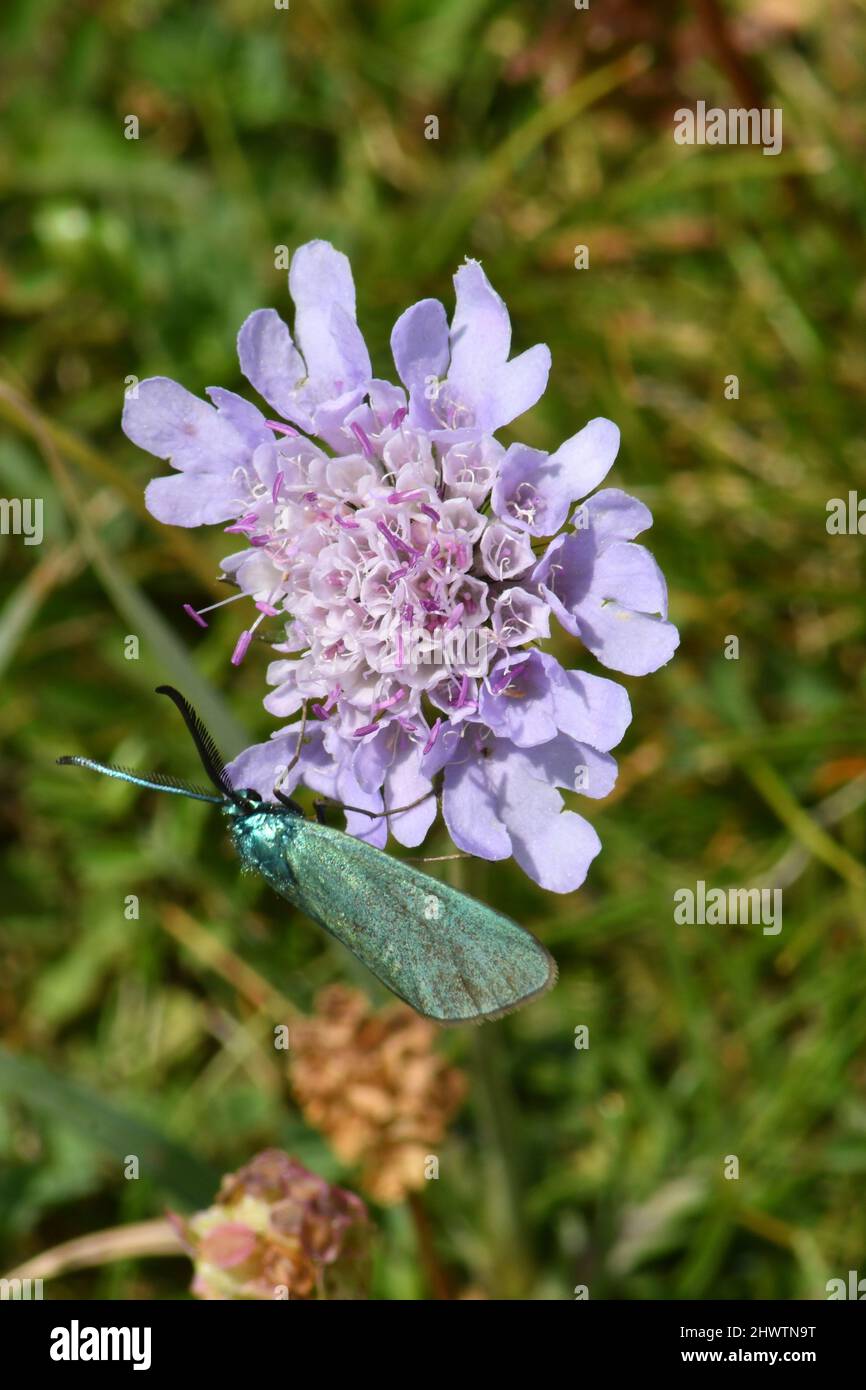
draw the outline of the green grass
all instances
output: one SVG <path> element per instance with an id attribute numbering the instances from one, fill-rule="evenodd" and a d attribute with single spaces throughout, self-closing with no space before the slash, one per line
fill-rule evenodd
<path id="1" fill-rule="evenodd" d="M 241 390 L 233 338 L 250 309 L 289 302 L 273 249 L 322 235 L 352 256 L 362 324 L 380 375 L 391 375 L 387 336 L 398 312 L 425 294 L 451 301 L 450 276 L 465 254 L 479 257 L 511 308 L 517 349 L 546 340 L 554 353 L 549 393 L 513 435 L 550 449 L 596 413 L 618 421 L 624 442 L 611 482 L 646 499 L 656 519 L 649 541 L 667 576 L 684 644 L 667 670 L 628 684 L 635 712 L 614 796 L 587 808 L 605 844 L 583 891 L 560 899 L 539 891 L 512 866 L 467 865 L 474 891 L 531 926 L 558 956 L 561 982 L 545 1000 L 496 1026 L 444 1035 L 442 1045 L 474 1078 L 428 1197 L 439 1252 L 459 1283 L 499 1296 L 625 1298 L 822 1297 L 826 1280 L 866 1266 L 866 915 L 864 911 L 864 538 L 827 535 L 826 502 L 862 485 L 864 349 L 863 4 L 806 5 L 794 31 L 756 30 L 763 7 L 743 4 L 757 48 L 748 62 L 765 104 L 784 108 L 784 153 L 675 146 L 671 113 L 680 104 L 741 102 L 685 4 L 662 21 L 642 6 L 468 0 L 294 3 L 287 13 L 247 0 L 197 6 L 9 0 L 0 19 L 0 311 L 6 326 L 0 401 L 0 493 L 45 498 L 44 545 L 0 536 L 0 819 L 3 831 L 0 1026 L 0 1268 L 62 1240 L 206 1200 L 214 1178 L 272 1143 L 351 1187 L 353 1178 L 298 1116 L 270 1042 L 271 1020 L 177 936 L 181 909 L 302 1009 L 348 966 L 311 927 L 240 875 L 213 812 L 55 768 L 57 754 L 80 752 L 183 774 L 193 770 L 187 736 L 152 687 L 170 679 L 203 706 L 227 754 L 266 734 L 263 649 L 234 672 L 230 617 L 201 633 L 179 615 L 181 601 L 206 601 L 224 545 L 218 532 L 169 532 L 144 514 L 141 491 L 156 468 L 119 429 L 125 377 L 169 374 L 195 391 L 215 382 Z M 784 930 L 674 925 L 672 892 L 697 882 L 741 885 L 784 878 Z M 49 1291 L 83 1297 L 179 1297 L 188 1282 L 184 1261 L 137 1262 L 58 1279 Z M 377 1297 L 426 1297 L 410 1226 L 402 1212 L 378 1213 Z M 139 1182 L 124 1181 L 121 1161 L 137 1144 L 151 1157 Z M 848 784 L 839 816 L 816 834 L 814 810 Z M 569 663 L 594 663 L 563 637 L 556 650 Z M 590 270 L 573 269 L 575 245 L 590 246 Z M 140 140 L 122 138 L 127 114 L 140 115 Z M 423 139 L 426 115 L 440 116 L 439 141 Z M 140 637 L 140 659 L 124 659 L 125 635 Z M 591 1030 L 587 1052 L 572 1046 L 578 1024 Z M 724 1180 L 726 1155 L 739 1157 L 739 1180 Z M 127 895 L 140 896 L 139 920 L 124 918 Z M 727 636 L 739 637 L 739 660 L 724 659 Z M 739 376 L 739 400 L 724 397 L 728 375 Z"/>

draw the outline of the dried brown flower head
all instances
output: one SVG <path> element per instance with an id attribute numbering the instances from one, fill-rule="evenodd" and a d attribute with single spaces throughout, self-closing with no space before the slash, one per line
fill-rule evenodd
<path id="1" fill-rule="evenodd" d="M 347 1163 L 362 1165 L 361 1185 L 378 1203 L 395 1203 L 425 1184 L 425 1164 L 465 1095 L 465 1077 L 434 1050 L 438 1029 L 402 1003 L 375 1011 L 361 993 L 342 986 L 332 986 L 318 996 L 315 1014 L 294 1026 L 292 1041 L 294 1089 L 308 1123 L 326 1136 L 337 1154 Z"/>
<path id="2" fill-rule="evenodd" d="M 224 1176 L 214 1205 L 187 1220 L 174 1220 L 196 1266 L 192 1292 L 207 1300 L 353 1298 L 366 1296 L 370 1228 L 365 1205 L 357 1195 L 326 1182 L 287 1154 L 273 1149 L 261 1152 L 236 1173 Z"/>

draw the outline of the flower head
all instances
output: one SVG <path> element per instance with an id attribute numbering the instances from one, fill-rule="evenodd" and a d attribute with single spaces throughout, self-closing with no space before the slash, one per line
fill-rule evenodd
<path id="1" fill-rule="evenodd" d="M 228 390 L 209 388 L 210 405 L 163 378 L 145 380 L 125 406 L 124 429 L 135 442 L 172 463 L 177 471 L 148 485 L 146 503 L 159 520 L 186 526 L 222 523 L 243 545 L 223 560 L 223 570 L 254 615 L 239 637 L 232 660 L 239 665 L 264 620 L 283 622 L 264 706 L 285 724 L 265 743 L 246 750 L 229 768 L 233 781 L 270 799 L 276 786 L 289 793 L 298 782 L 371 813 L 412 805 L 389 819 L 348 812 L 347 830 L 381 847 L 390 829 L 405 846 L 421 843 L 435 815 L 432 778 L 442 772 L 444 818 L 456 845 L 488 859 L 514 857 L 539 884 L 562 892 L 578 887 L 600 845 L 592 826 L 563 803 L 558 787 L 603 797 L 617 775 L 611 753 L 631 719 L 623 687 L 597 674 L 566 669 L 539 649 L 554 617 L 608 669 L 644 675 L 670 659 L 679 638 L 667 619 L 665 582 L 651 555 L 633 539 L 652 522 L 645 506 L 615 489 L 594 492 L 616 459 L 620 432 L 609 420 L 594 419 L 551 454 L 516 443 L 505 449 L 494 433 L 533 405 L 545 390 L 551 355 L 543 344 L 512 357 L 508 310 L 475 260 L 462 265 L 455 277 L 456 305 L 450 328 L 443 305 L 430 298 L 407 309 L 394 326 L 390 344 L 402 387 L 375 378 L 356 320 L 354 287 L 348 260 L 324 241 L 299 248 L 288 277 L 296 308 L 294 336 L 272 308 L 255 311 L 240 329 L 240 366 L 278 420 Z"/>
<path id="2" fill-rule="evenodd" d="M 236 1173 L 224 1177 L 214 1205 L 187 1220 L 174 1219 L 196 1265 L 192 1291 L 203 1299 L 309 1299 L 319 1297 L 344 1298 L 363 1297 L 368 1269 L 369 1224 L 364 1203 L 355 1194 L 331 1185 L 280 1150 L 265 1150 Z"/>
<path id="3" fill-rule="evenodd" d="M 401 1003 L 374 1011 L 361 993 L 336 985 L 319 995 L 315 1014 L 294 1024 L 292 1082 L 308 1124 L 326 1135 L 343 1162 L 362 1165 L 362 1187 L 379 1203 L 391 1204 L 426 1185 L 425 1165 L 433 1147 L 442 1140 L 449 1122 L 465 1095 L 465 1077 L 434 1050 L 438 1028 Z"/>

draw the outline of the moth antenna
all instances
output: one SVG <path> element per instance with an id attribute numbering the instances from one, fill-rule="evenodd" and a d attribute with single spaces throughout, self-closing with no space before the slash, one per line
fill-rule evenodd
<path id="1" fill-rule="evenodd" d="M 214 804 L 224 804 L 223 797 L 216 797 L 202 788 L 189 784 L 168 774 L 160 773 L 143 774 L 131 769 L 116 765 L 104 763 L 82 756 L 69 755 L 60 757 L 56 760 L 58 764 L 78 766 L 141 787 L 153 790 L 170 792 Z"/>
<path id="2" fill-rule="evenodd" d="M 164 685 L 156 688 L 156 692 L 168 696 L 179 710 L 193 739 L 203 766 L 210 780 L 224 795 L 236 803 L 240 803 L 241 799 L 229 780 L 223 759 L 214 740 L 189 702 L 174 687 Z"/>

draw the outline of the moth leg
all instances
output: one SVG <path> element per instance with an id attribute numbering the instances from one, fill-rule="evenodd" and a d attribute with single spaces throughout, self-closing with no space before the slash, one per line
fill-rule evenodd
<path id="1" fill-rule="evenodd" d="M 295 768 L 301 756 L 307 721 L 307 705 L 305 701 L 302 707 L 302 716 L 296 748 L 294 754 L 279 778 L 280 786 Z M 273 789 L 279 800 L 285 800 L 278 792 L 276 785 Z"/>
<path id="2" fill-rule="evenodd" d="M 321 819 L 320 813 L 326 805 L 338 809 L 365 815 L 372 819 L 387 818 L 401 814 L 421 804 L 431 796 L 435 796 L 439 800 L 438 794 L 432 789 L 411 803 L 401 808 L 393 808 L 379 812 L 373 812 L 368 809 L 342 803 L 326 797 L 320 799 L 315 803 L 317 818 Z"/>
<path id="3" fill-rule="evenodd" d="M 464 852 L 437 856 L 405 856 L 407 862 L 422 863 L 434 863 L 475 858 L 475 856 Z"/>

